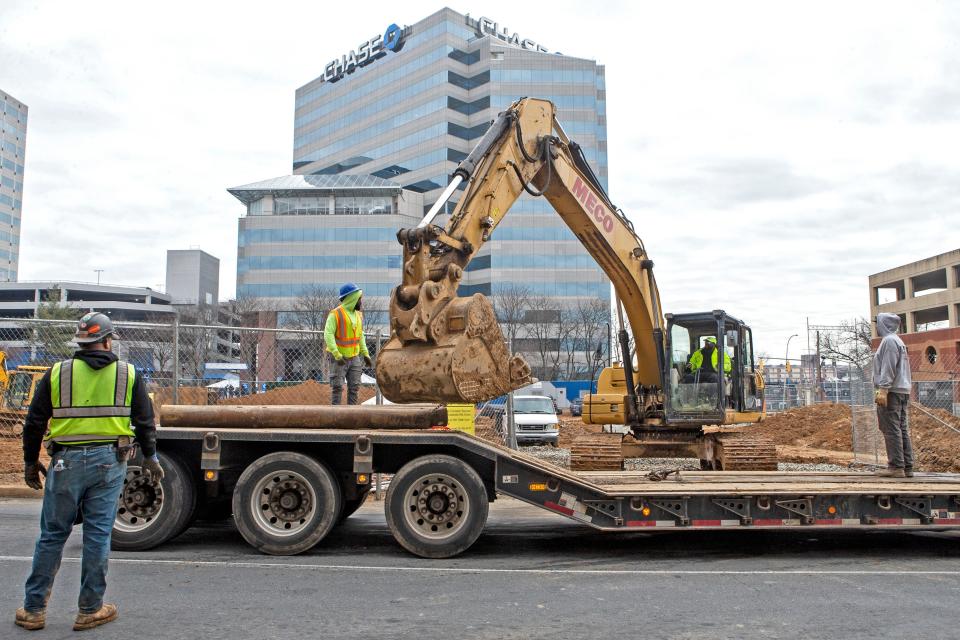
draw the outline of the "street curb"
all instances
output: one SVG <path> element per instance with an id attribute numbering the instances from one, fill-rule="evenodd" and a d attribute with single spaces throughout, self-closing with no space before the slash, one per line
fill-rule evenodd
<path id="1" fill-rule="evenodd" d="M 31 489 L 31 488 L 24 485 L 0 485 L 0 498 L 26 498 L 41 499 L 43 496 L 43 491 Z"/>

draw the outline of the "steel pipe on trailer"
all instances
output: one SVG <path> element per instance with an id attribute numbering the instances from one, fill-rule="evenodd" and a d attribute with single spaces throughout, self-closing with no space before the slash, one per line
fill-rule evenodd
<path id="1" fill-rule="evenodd" d="M 426 429 L 447 424 L 447 408 L 442 405 L 358 405 L 351 406 L 309 405 L 196 406 L 192 405 L 162 405 L 161 410 L 161 427 L 240 429 L 344 429 L 352 430 L 371 429 Z"/>

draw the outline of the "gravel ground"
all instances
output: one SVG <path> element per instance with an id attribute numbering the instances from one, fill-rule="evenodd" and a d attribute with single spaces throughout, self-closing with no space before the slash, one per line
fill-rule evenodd
<path id="1" fill-rule="evenodd" d="M 625 462 L 625 469 L 629 471 L 645 471 L 669 469 L 694 470 L 699 470 L 699 460 L 688 458 L 627 458 Z M 545 446 L 522 447 L 521 451 L 564 468 L 569 468 L 570 449 Z M 810 463 L 779 463 L 779 471 L 835 472 L 849 470 L 844 467 L 832 464 Z"/>

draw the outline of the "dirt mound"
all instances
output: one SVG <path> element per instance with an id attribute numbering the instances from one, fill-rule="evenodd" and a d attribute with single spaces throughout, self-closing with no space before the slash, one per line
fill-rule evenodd
<path id="1" fill-rule="evenodd" d="M 293 386 L 277 387 L 266 392 L 235 398 L 225 398 L 218 400 L 215 404 L 222 405 L 330 405 L 331 394 L 329 385 L 309 380 Z M 361 386 L 359 392 L 359 399 L 361 403 L 375 396 L 375 388 L 371 386 Z M 343 401 L 346 401 L 346 387 L 343 392 Z"/>
<path id="2" fill-rule="evenodd" d="M 760 423 L 743 430 L 773 439 L 777 445 L 815 450 L 829 450 L 849 454 L 852 450 L 852 426 L 850 409 L 847 405 L 822 404 L 792 409 L 769 417 Z M 947 425 L 960 430 L 960 419 L 943 410 L 931 409 L 912 403 L 910 410 L 910 424 L 915 453 L 915 463 L 918 470 L 938 472 L 960 472 L 960 433 L 950 429 Z"/>
<path id="3" fill-rule="evenodd" d="M 560 424 L 559 447 L 569 448 L 574 440 L 579 437 L 584 435 L 602 433 L 602 425 L 585 424 L 580 417 L 559 416 Z"/>
<path id="4" fill-rule="evenodd" d="M 850 407 L 846 405 L 828 404 L 818 404 L 789 410 L 785 412 L 766 417 L 762 422 L 744 429 L 750 433 L 770 438 L 778 445 L 794 445 L 827 450 L 848 451 L 852 450 L 852 428 Z"/>
<path id="5" fill-rule="evenodd" d="M 23 454 L 22 441 L 20 437 L 13 438 L 3 437 L 0 440 L 0 475 L 13 474 L 14 480 L 13 484 L 18 484 L 22 483 L 23 464 Z M 41 449 L 40 460 L 48 467 L 49 457 L 44 449 Z"/>
<path id="6" fill-rule="evenodd" d="M 960 472 L 960 433 L 949 428 L 960 429 L 960 419 L 945 411 L 937 409 L 929 409 L 912 403 L 910 411 L 910 421 L 916 465 L 919 469 L 927 471 Z"/>

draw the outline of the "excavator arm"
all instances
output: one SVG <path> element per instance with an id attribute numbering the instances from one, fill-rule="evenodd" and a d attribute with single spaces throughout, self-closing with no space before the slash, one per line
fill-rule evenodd
<path id="1" fill-rule="evenodd" d="M 481 402 L 533 382 L 529 366 L 520 356 L 510 355 L 491 303 L 480 293 L 465 299 L 456 295 L 466 267 L 523 192 L 545 197 L 610 279 L 615 289 L 619 311 L 625 312 L 633 333 L 637 366 L 624 369 L 626 391 L 636 413 L 639 409 L 636 391 L 661 389 L 663 342 L 660 300 L 652 270 L 653 265 L 631 224 L 611 202 L 588 165 L 579 146 L 567 137 L 556 118 L 554 105 L 548 100 L 523 98 L 501 114 L 468 157 L 458 166 L 447 189 L 416 228 L 399 230 L 398 237 L 404 251 L 402 283 L 392 293 L 390 305 L 391 337 L 378 356 L 377 378 L 384 395 L 392 401 Z M 431 224 L 437 213 L 462 184 L 465 188 L 444 228 Z M 625 330 L 621 327 L 620 336 L 623 363 L 633 362 Z"/>

